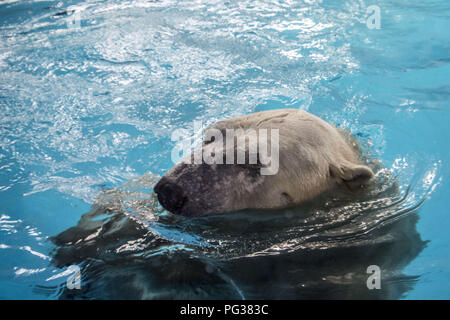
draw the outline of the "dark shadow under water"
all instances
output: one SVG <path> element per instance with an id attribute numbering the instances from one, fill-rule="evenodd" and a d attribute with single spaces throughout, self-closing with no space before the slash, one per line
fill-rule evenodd
<path id="1" fill-rule="evenodd" d="M 77 264 L 81 267 L 82 285 L 80 290 L 69 290 L 62 284 L 60 299 L 398 299 L 413 287 L 418 277 L 404 275 L 402 271 L 426 246 L 416 229 L 418 218 L 417 209 L 421 204 L 410 197 L 407 190 L 401 193 L 394 179 L 379 173 L 377 186 L 362 194 L 344 194 L 324 197 L 301 207 L 271 212 L 247 212 L 203 218 L 186 218 L 168 214 L 161 210 L 150 191 L 156 177 L 147 175 L 117 189 L 105 191 L 94 205 L 91 211 L 83 216 L 77 225 L 52 238 L 55 248 L 52 261 L 58 268 Z M 381 289 L 368 290 L 367 279 L 372 275 L 366 272 L 372 264 L 381 268 Z"/>

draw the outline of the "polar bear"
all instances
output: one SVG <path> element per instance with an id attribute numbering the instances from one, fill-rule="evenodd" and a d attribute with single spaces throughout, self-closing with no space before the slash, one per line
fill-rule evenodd
<path id="1" fill-rule="evenodd" d="M 248 209 L 277 209 L 304 203 L 331 189 L 342 187 L 353 190 L 365 187 L 374 175 L 373 171 L 362 163 L 356 139 L 316 116 L 305 111 L 294 109 L 280 109 L 260 112 L 220 121 L 205 130 L 223 133 L 224 139 L 214 139 L 214 135 L 206 135 L 202 145 L 187 158 L 192 160 L 197 153 L 214 155 L 218 151 L 234 154 L 243 148 L 246 153 L 247 163 L 209 162 L 181 161 L 165 174 L 155 186 L 154 190 L 161 205 L 170 212 L 186 216 L 204 216 Z M 245 143 L 243 147 L 236 144 L 225 144 L 224 141 L 237 141 L 249 132 L 249 128 L 257 131 L 263 129 L 279 132 L 276 149 L 278 156 L 276 166 L 276 174 L 261 174 L 261 169 L 269 165 L 268 161 L 262 162 L 258 156 L 253 164 L 250 160 L 253 150 L 260 150 L 253 145 L 256 141 L 244 138 Z M 233 131 L 234 137 L 227 137 L 228 133 Z M 272 135 L 266 134 L 267 139 L 271 140 Z M 274 141 L 267 142 L 273 145 Z"/>

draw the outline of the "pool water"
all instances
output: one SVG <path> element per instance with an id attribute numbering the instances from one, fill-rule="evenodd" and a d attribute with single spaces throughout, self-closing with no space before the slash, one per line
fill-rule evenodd
<path id="1" fill-rule="evenodd" d="M 180 1 L 168 0 L 28 1 L 0 0 L 0 299 L 117 298 L 295 298 L 450 299 L 450 216 L 448 211 L 450 142 L 450 2 L 442 0 L 418 1 L 387 0 L 303 1 Z M 188 220 L 163 211 L 150 191 L 158 178 L 174 165 L 170 157 L 175 144 L 170 135 L 178 128 L 192 130 L 194 119 L 209 125 L 224 118 L 277 108 L 300 108 L 352 132 L 359 140 L 368 158 L 381 160 L 376 185 L 368 193 L 346 201 L 333 198 L 316 205 L 273 212 L 251 212 Z M 381 289 L 368 290 L 366 283 L 370 264 L 381 267 Z M 72 265 L 81 269 L 81 290 L 70 290 L 66 284 Z M 380 25 L 373 27 L 370 6 L 379 8 Z"/>

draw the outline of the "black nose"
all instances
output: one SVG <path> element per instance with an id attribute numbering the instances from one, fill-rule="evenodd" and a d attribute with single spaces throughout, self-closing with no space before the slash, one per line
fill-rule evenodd
<path id="1" fill-rule="evenodd" d="M 169 211 L 173 213 L 178 213 L 183 206 L 187 199 L 184 195 L 183 191 L 181 187 L 175 183 L 164 177 L 154 186 L 154 191 L 157 195 L 158 200 L 163 207 Z"/>

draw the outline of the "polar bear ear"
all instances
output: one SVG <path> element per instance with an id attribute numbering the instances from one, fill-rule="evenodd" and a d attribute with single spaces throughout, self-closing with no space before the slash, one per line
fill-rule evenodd
<path id="1" fill-rule="evenodd" d="M 330 164 L 330 175 L 337 178 L 342 180 L 345 185 L 352 191 L 356 190 L 362 187 L 367 184 L 370 179 L 375 175 L 370 168 L 366 166 L 354 164 L 346 161 L 340 164 L 341 165 Z"/>

